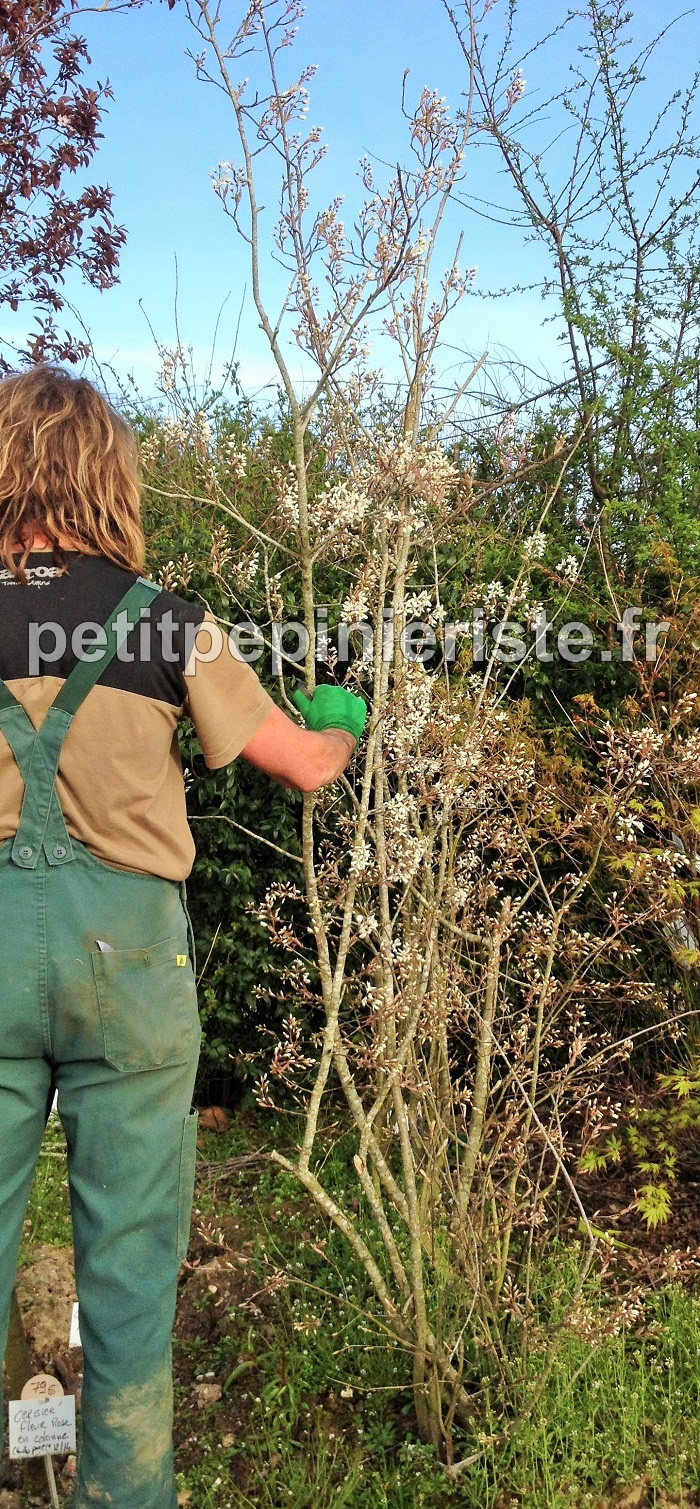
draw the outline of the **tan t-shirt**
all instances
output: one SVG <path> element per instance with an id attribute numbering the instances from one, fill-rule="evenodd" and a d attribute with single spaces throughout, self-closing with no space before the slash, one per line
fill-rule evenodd
<path id="1" fill-rule="evenodd" d="M 227 637 L 201 607 L 162 591 L 78 710 L 63 747 L 56 786 L 69 833 L 105 864 L 183 881 L 191 870 L 195 850 L 187 819 L 177 728 L 182 714 L 191 716 L 208 768 L 224 767 L 240 753 L 274 705 L 251 666 L 234 655 Z M 82 626 L 101 627 L 136 577 L 100 557 L 69 554 L 67 574 L 54 565 L 50 554 L 38 552 L 29 557 L 26 586 L 16 582 L 11 573 L 0 570 L 0 675 L 37 728 L 76 661 Z M 0 842 L 12 837 L 18 828 L 24 788 L 12 751 L 0 730 Z M 82 643 L 91 643 L 89 628 Z"/>

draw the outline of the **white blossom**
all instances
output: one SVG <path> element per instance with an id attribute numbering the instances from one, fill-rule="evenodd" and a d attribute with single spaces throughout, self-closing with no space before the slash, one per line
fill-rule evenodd
<path id="1" fill-rule="evenodd" d="M 556 566 L 556 571 L 571 581 L 575 581 L 579 575 L 580 567 L 580 563 L 573 554 L 567 554 Z"/>
<path id="2" fill-rule="evenodd" d="M 358 840 L 353 846 L 350 856 L 350 863 L 349 867 L 351 876 L 363 873 L 369 868 L 371 857 L 371 848 L 369 843 L 365 840 Z"/>
<path id="3" fill-rule="evenodd" d="M 524 540 L 523 545 L 523 554 L 526 561 L 534 561 L 542 558 L 545 552 L 547 541 L 546 535 L 541 531 L 536 531 Z"/>

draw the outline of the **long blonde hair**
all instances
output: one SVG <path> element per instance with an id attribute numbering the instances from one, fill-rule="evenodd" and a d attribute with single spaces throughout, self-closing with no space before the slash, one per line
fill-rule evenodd
<path id="1" fill-rule="evenodd" d="M 131 429 L 87 378 L 76 378 L 57 366 L 40 365 L 0 380 L 0 558 L 20 581 L 25 581 L 24 568 L 37 531 L 52 545 L 55 562 L 65 565 L 63 548 L 103 557 L 129 570 L 141 570 L 146 547 L 140 517 L 140 491 L 136 443 Z"/>

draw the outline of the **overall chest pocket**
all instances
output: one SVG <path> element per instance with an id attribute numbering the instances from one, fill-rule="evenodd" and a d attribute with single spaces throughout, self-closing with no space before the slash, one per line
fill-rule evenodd
<path id="1" fill-rule="evenodd" d="M 180 938 L 170 938 L 146 948 L 93 953 L 92 958 L 106 1059 L 117 1071 L 132 1072 L 175 1066 L 188 1062 L 198 1046 L 200 1033 L 195 979 L 189 955 L 181 952 L 183 945 Z"/>

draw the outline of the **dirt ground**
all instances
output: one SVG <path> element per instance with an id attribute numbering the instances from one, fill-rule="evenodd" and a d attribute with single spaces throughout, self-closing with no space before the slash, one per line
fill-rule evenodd
<path id="1" fill-rule="evenodd" d="M 20 1273 L 18 1281 L 18 1296 L 28 1339 L 35 1355 L 50 1362 L 56 1353 L 61 1353 L 67 1348 L 73 1303 L 77 1298 L 75 1283 L 72 1249 L 41 1244 L 37 1247 L 35 1259 Z"/>
<path id="2" fill-rule="evenodd" d="M 577 1185 L 590 1221 L 597 1230 L 607 1232 L 616 1240 L 621 1266 L 653 1287 L 672 1278 L 691 1283 L 700 1270 L 700 1182 L 682 1169 L 672 1188 L 672 1212 L 669 1220 L 651 1231 L 635 1206 L 635 1170 L 623 1165 L 603 1174 L 578 1176 Z"/>

